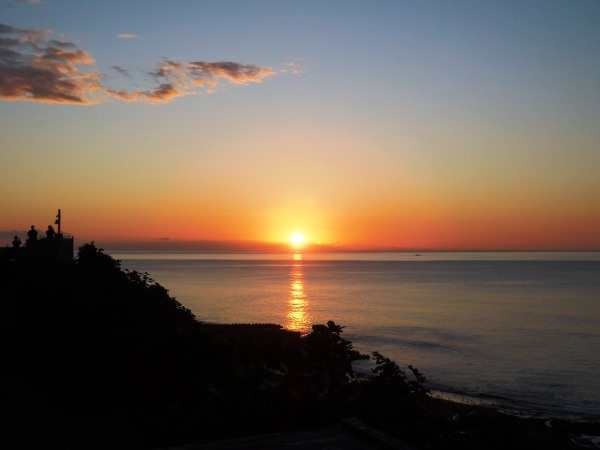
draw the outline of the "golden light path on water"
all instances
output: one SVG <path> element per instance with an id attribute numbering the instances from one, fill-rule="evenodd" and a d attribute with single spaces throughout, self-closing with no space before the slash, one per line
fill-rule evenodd
<path id="1" fill-rule="evenodd" d="M 294 263 L 291 268 L 290 275 L 290 281 L 288 299 L 288 312 L 287 312 L 284 326 L 286 329 L 303 332 L 310 330 L 311 324 L 311 316 L 309 310 L 309 301 L 306 296 L 305 291 L 304 273 L 302 263 L 302 256 L 299 254 L 294 254 Z"/>

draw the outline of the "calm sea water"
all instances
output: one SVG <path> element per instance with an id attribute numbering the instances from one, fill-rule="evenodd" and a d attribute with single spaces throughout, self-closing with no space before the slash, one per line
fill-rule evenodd
<path id="1" fill-rule="evenodd" d="M 189 253 L 130 253 L 108 252 L 127 268 L 147 272 L 202 321 L 234 323 L 268 322 L 281 324 L 287 328 L 308 332 L 313 324 L 332 320 L 345 326 L 344 337 L 352 341 L 357 350 L 367 353 L 376 350 L 393 359 L 401 366 L 412 364 L 427 376 L 434 389 L 479 401 L 488 401 L 519 412 L 600 417 L 600 253 L 424 253 L 420 255 L 404 253 L 342 253 L 317 255 L 213 254 Z"/>

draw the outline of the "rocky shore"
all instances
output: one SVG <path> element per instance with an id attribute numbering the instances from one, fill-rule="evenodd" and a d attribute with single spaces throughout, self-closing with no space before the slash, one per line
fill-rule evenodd
<path id="1" fill-rule="evenodd" d="M 360 355 L 343 336 L 343 327 L 332 321 L 314 326 L 306 337 L 273 324 L 203 325 L 148 274 L 121 269 L 120 264 L 92 243 L 81 246 L 75 262 L 62 264 L 5 262 L 0 266 L 0 338 L 3 362 L 0 377 L 0 410 L 2 414 L 0 440 L 2 448 L 39 449 L 142 449 L 180 447 L 196 448 L 250 436 L 295 433 L 311 429 L 337 426 L 352 418 L 386 437 L 392 442 L 402 442 L 414 448 L 429 449 L 562 449 L 589 448 L 600 433 L 599 421 L 577 422 L 526 418 L 505 414 L 492 408 L 455 403 L 431 397 L 422 374 L 414 367 L 405 371 L 382 354 Z M 353 372 L 352 361 L 366 357 L 374 358 L 375 368 L 367 378 Z"/>

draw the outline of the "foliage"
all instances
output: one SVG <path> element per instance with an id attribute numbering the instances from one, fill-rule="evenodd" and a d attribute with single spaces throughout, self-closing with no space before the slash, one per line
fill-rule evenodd
<path id="1" fill-rule="evenodd" d="M 396 388 L 406 396 L 411 396 L 417 398 L 422 398 L 427 397 L 430 392 L 424 385 L 427 378 L 411 365 L 408 365 L 408 369 L 411 371 L 412 377 L 407 376 L 406 372 L 398 366 L 395 362 L 376 351 L 371 353 L 377 366 L 370 370 L 374 373 L 379 375 L 374 382 L 382 383 Z"/>
<path id="2" fill-rule="evenodd" d="M 148 321 L 147 327 L 175 328 L 182 332 L 185 327 L 192 328 L 196 322 L 193 314 L 176 300 L 168 295 L 168 290 L 153 280 L 148 273 L 121 269 L 121 262 L 104 253 L 103 249 L 96 247 L 93 241 L 83 245 L 79 248 L 76 264 L 82 276 L 79 283 L 81 290 L 87 290 L 86 296 L 98 299 L 101 303 L 118 311 L 123 319 L 132 322 L 128 325 L 142 326 L 144 320 Z"/>

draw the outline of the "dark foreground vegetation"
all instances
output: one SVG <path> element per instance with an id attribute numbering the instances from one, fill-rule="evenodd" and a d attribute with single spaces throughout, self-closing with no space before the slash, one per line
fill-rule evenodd
<path id="1" fill-rule="evenodd" d="M 58 265 L 36 265 L 8 261 L 0 266 L 0 345 L 2 362 L 0 377 L 0 448 L 29 449 L 144 449 L 165 447 L 337 423 L 343 418 L 354 417 L 387 434 L 419 448 L 442 449 L 545 449 L 580 448 L 571 439 L 581 433 L 597 434 L 598 424 L 522 419 L 486 408 L 454 404 L 429 397 L 422 374 L 409 366 L 405 371 L 384 356 L 374 352 L 376 367 L 368 379 L 354 374 L 351 362 L 360 356 L 342 336 L 342 327 L 332 322 L 314 326 L 312 333 L 304 336 L 281 329 L 278 325 L 210 325 L 198 323 L 193 315 L 144 273 L 123 270 L 118 262 L 91 243 L 82 246 L 74 263 Z"/>

